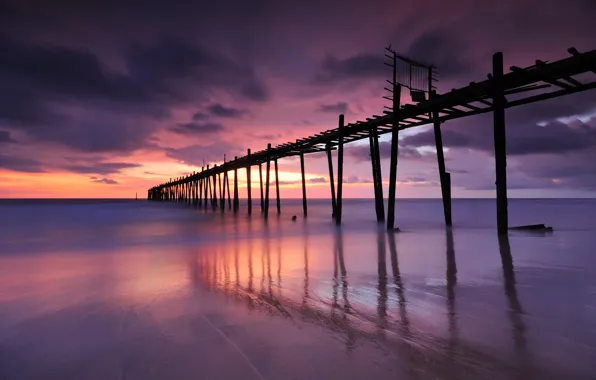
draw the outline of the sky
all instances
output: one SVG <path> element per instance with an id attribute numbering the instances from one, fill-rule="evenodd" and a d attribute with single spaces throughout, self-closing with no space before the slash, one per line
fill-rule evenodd
<path id="1" fill-rule="evenodd" d="M 490 2 L 467 0 L 302 0 L 220 0 L 216 1 L 96 0 L 0 0 L 0 198 L 121 198 L 146 197 L 149 187 L 200 169 L 203 163 L 212 165 L 245 154 L 248 147 L 255 151 L 336 127 L 341 112 L 349 123 L 383 113 L 385 80 L 390 78 L 391 70 L 383 64 L 383 48 L 389 44 L 401 54 L 438 66 L 439 93 L 486 79 L 494 52 L 502 50 L 506 66 L 532 66 L 536 59 L 550 61 L 568 57 L 567 49 L 573 46 L 582 52 L 596 49 L 594 26 L 596 2 L 589 0 L 506 0 Z M 510 197 L 596 197 L 596 90 L 507 110 L 508 174 Z M 453 197 L 494 197 L 492 114 L 446 122 L 442 125 L 447 170 L 452 173 Z M 425 126 L 401 133 L 397 197 L 440 197 L 432 130 Z M 346 146 L 344 197 L 373 197 L 372 176 L 366 139 Z M 305 161 L 309 197 L 330 197 L 326 156 L 313 153 Z M 282 198 L 301 196 L 299 159 L 290 158 L 279 161 Z M 386 196 L 388 180 L 389 137 L 381 138 L 382 167 Z M 239 174 L 241 193 L 244 197 L 245 172 Z M 255 168 L 252 179 L 257 187 L 258 175 Z"/>

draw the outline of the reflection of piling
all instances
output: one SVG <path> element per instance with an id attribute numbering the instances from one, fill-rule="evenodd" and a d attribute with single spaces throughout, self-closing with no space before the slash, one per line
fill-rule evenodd
<path id="1" fill-rule="evenodd" d="M 400 320 L 400 324 L 407 334 L 409 331 L 409 319 L 407 313 L 405 291 L 404 285 L 401 276 L 400 272 L 395 239 L 395 234 L 387 234 L 388 244 L 389 242 L 390 256 L 393 275 L 393 279 L 396 291 L 399 306 Z"/>
<path id="2" fill-rule="evenodd" d="M 377 325 L 380 331 L 384 336 L 384 332 L 387 326 L 387 303 L 388 299 L 387 288 L 387 279 L 386 256 L 386 250 L 384 236 L 380 231 L 377 236 L 378 264 L 377 270 L 378 278 L 378 298 L 377 303 L 378 323 Z"/>
<path id="3" fill-rule="evenodd" d="M 457 267 L 455 255 L 453 236 L 452 230 L 449 227 L 446 231 L 446 270 L 447 292 L 447 304 L 448 320 L 450 336 L 450 344 L 454 345 L 457 338 L 457 323 L 456 316 L 455 293 L 455 287 L 457 283 Z"/>

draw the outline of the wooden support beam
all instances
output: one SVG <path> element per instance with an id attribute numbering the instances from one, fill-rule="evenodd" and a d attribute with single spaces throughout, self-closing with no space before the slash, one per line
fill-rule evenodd
<path id="1" fill-rule="evenodd" d="M 388 199 L 387 224 L 387 230 L 389 231 L 394 230 L 395 212 L 395 203 L 397 179 L 398 149 L 399 126 L 395 122 L 392 132 L 390 166 L 389 190 Z M 402 85 L 396 84 L 394 88 L 393 109 L 400 110 L 401 86 Z"/>
<path id="2" fill-rule="evenodd" d="M 268 157 L 266 165 L 266 177 L 265 198 L 265 202 L 264 215 L 266 220 L 268 219 L 269 203 L 270 180 L 270 164 L 271 162 L 268 155 Z M 268 154 L 271 150 L 271 144 L 269 143 L 267 147 Z"/>
<path id="3" fill-rule="evenodd" d="M 302 187 L 303 209 L 304 218 L 305 216 L 306 218 L 308 213 L 307 206 L 306 183 L 305 176 L 304 155 L 301 151 L 300 156 L 301 173 Z"/>
<path id="4" fill-rule="evenodd" d="M 508 227 L 508 211 L 507 188 L 507 181 L 506 140 L 505 117 L 505 98 L 502 91 L 504 91 L 502 82 L 503 76 L 503 54 L 499 52 L 493 55 L 493 100 L 494 108 L 493 112 L 494 132 L 495 165 L 496 169 L 497 214 L 497 222 L 499 234 L 506 234 Z"/>
<path id="5" fill-rule="evenodd" d="M 375 198 L 375 209 L 378 223 L 385 222 L 384 201 L 383 196 L 382 177 L 379 145 L 378 138 L 378 132 L 376 128 L 372 128 L 370 131 L 369 143 L 370 147 L 371 162 L 373 178 L 373 186 Z"/>
<path id="6" fill-rule="evenodd" d="M 237 213 L 239 209 L 239 203 L 238 182 L 238 172 L 237 168 L 234 168 L 234 196 L 233 209 L 234 213 Z M 235 163 L 238 160 L 237 155 L 234 159 Z"/>
<path id="7" fill-rule="evenodd" d="M 333 171 L 333 165 L 331 149 L 330 145 L 328 144 L 326 149 L 328 162 L 329 176 L 332 206 L 332 217 L 335 217 L 336 203 L 335 185 L 335 181 Z"/>
<path id="8" fill-rule="evenodd" d="M 444 212 L 444 217 L 446 226 L 452 226 L 451 203 L 451 188 L 450 173 L 446 172 L 443 147 L 442 135 L 440 127 L 441 123 L 438 119 L 438 112 L 433 112 L 433 125 L 439 172 L 440 183 L 441 185 L 442 200 Z M 432 98 L 436 95 L 433 90 L 429 96 Z"/>
<path id="9" fill-rule="evenodd" d="M 278 162 L 277 157 L 274 161 L 275 173 L 275 178 L 276 194 L 276 198 L 277 214 L 280 215 L 281 213 L 281 207 L 280 192 L 279 185 L 278 166 Z"/>
<path id="10" fill-rule="evenodd" d="M 207 209 L 208 205 L 208 201 L 210 196 L 209 189 L 209 177 L 205 175 L 203 179 L 204 191 L 204 206 L 205 210 Z M 207 165 L 206 168 L 207 171 L 209 171 L 209 165 Z"/>
<path id="11" fill-rule="evenodd" d="M 251 180 L 251 168 L 250 164 L 246 167 L 247 181 L 247 198 L 248 198 L 247 202 L 248 214 L 251 215 L 252 213 L 252 200 L 251 189 L 252 185 Z M 247 151 L 247 156 L 250 161 L 251 154 L 251 150 L 249 148 Z"/>
<path id="12" fill-rule="evenodd" d="M 232 208 L 232 202 L 230 194 L 230 188 L 228 171 L 226 170 L 225 174 L 225 178 L 227 193 L 228 206 L 228 210 L 231 210 Z"/>
<path id="13" fill-rule="evenodd" d="M 260 193 L 260 197 L 261 213 L 265 212 L 264 211 L 264 191 L 263 187 L 262 168 L 262 163 L 259 163 L 258 165 L 259 171 L 259 175 Z"/>
<path id="14" fill-rule="evenodd" d="M 337 191 L 337 195 L 335 213 L 335 220 L 337 225 L 341 225 L 342 213 L 342 206 L 343 184 L 343 144 L 344 122 L 344 115 L 340 113 L 339 117 L 338 128 L 339 133 L 338 144 L 338 170 Z"/>
<path id="15" fill-rule="evenodd" d="M 222 173 L 218 173 L 217 176 L 218 180 L 219 188 L 220 199 L 219 206 L 222 211 L 225 209 L 225 189 L 222 183 L 222 178 L 223 174 Z M 225 183 L 225 179 L 224 177 L 224 181 Z"/>

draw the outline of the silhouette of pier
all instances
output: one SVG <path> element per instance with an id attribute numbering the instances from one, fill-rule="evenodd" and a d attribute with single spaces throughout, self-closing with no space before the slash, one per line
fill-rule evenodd
<path id="1" fill-rule="evenodd" d="M 332 214 L 337 224 L 341 224 L 342 216 L 344 145 L 358 140 L 369 139 L 377 220 L 386 224 L 388 230 L 394 229 L 397 170 L 399 151 L 398 141 L 399 131 L 429 124 L 433 125 L 446 226 L 451 226 L 451 179 L 445 165 L 441 132 L 441 124 L 448 121 L 489 112 L 493 112 L 496 185 L 497 224 L 499 234 L 507 233 L 508 227 L 506 129 L 505 109 L 555 98 L 596 88 L 596 74 L 591 82 L 585 83 L 574 77 L 587 73 L 596 73 L 596 50 L 580 53 L 574 48 L 568 49 L 569 57 L 553 62 L 536 61 L 534 65 L 523 68 L 512 66 L 509 73 L 504 72 L 502 53 L 494 53 L 492 63 L 492 72 L 487 79 L 439 95 L 433 85 L 436 73 L 434 66 L 415 61 L 386 47 L 387 65 L 393 69 L 388 91 L 391 95 L 386 97 L 392 104 L 381 114 L 345 125 L 344 115 L 339 115 L 338 127 L 297 140 L 254 152 L 248 149 L 246 155 L 218 165 L 202 167 L 200 172 L 160 184 L 148 190 L 148 200 L 185 202 L 195 207 L 225 210 L 226 206 L 235 213 L 239 211 L 238 169 L 246 169 L 247 181 L 248 214 L 252 213 L 251 167 L 259 167 L 261 212 L 266 219 L 269 214 L 269 191 L 271 179 L 271 161 L 274 165 L 277 206 L 277 214 L 281 212 L 277 164 L 279 159 L 300 156 L 303 210 L 305 218 L 308 213 L 305 173 L 305 154 L 326 152 L 328 158 Z M 391 146 L 388 205 L 386 214 L 384 209 L 380 153 L 378 139 L 380 135 L 391 133 Z M 402 88 L 409 89 L 414 104 L 402 104 Z M 334 174 L 332 150 L 337 150 L 337 178 Z M 230 172 L 234 172 L 233 201 L 230 197 Z M 261 173 L 265 163 L 265 184 Z"/>

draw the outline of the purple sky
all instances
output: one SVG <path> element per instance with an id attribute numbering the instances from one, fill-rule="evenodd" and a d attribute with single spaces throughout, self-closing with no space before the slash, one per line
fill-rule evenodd
<path id="1" fill-rule="evenodd" d="M 383 47 L 390 44 L 399 52 L 439 67 L 439 93 L 486 78 L 494 51 L 503 51 L 506 65 L 531 66 L 535 59 L 554 60 L 566 57 L 571 45 L 581 51 L 596 49 L 596 2 L 590 0 L 434 1 L 344 0 L 266 1 L 228 0 L 195 2 L 146 0 L 142 1 L 0 0 L 0 197 L 37 196 L 130 196 L 137 191 L 144 196 L 146 188 L 201 166 L 203 159 L 211 164 L 245 153 L 247 148 L 260 149 L 335 127 L 339 113 L 345 113 L 347 123 L 382 113 L 384 81 L 391 73 L 383 63 Z M 596 90 L 507 111 L 510 196 L 596 196 Z M 451 171 L 454 197 L 494 196 L 494 169 L 492 161 L 492 118 L 491 114 L 443 123 L 447 170 Z M 398 197 L 439 196 L 436 156 L 432 149 L 432 133 L 426 126 L 402 133 Z M 345 197 L 373 196 L 367 145 L 362 142 L 347 147 Z M 326 159 L 318 155 L 306 157 L 312 196 L 328 197 Z M 296 159 L 280 161 L 285 196 L 298 196 L 297 180 L 298 164 Z M 381 140 L 384 176 L 387 180 L 388 135 Z"/>

